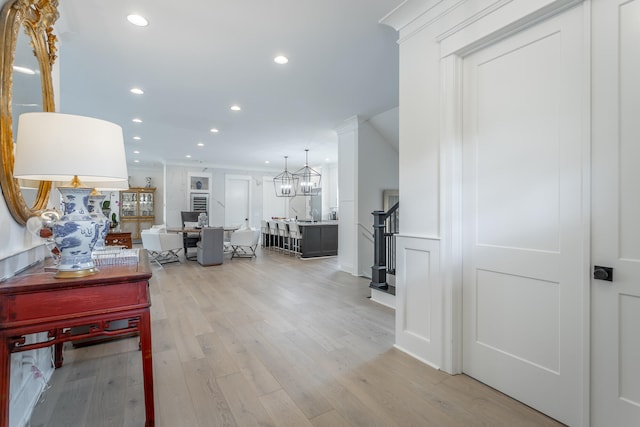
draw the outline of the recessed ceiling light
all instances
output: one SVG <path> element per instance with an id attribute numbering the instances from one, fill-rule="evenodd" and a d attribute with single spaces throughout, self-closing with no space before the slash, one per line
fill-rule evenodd
<path id="1" fill-rule="evenodd" d="M 127 19 L 131 24 L 142 27 L 146 26 L 149 24 L 147 19 L 140 15 L 135 14 L 131 14 L 127 16 Z"/>
<path id="2" fill-rule="evenodd" d="M 212 133 L 217 133 L 220 131 L 216 128 L 211 128 L 210 131 Z"/>
<path id="3" fill-rule="evenodd" d="M 326 158 L 325 161 L 328 162 L 330 161 L 330 158 Z"/>
<path id="4" fill-rule="evenodd" d="M 133 153 L 136 154 L 140 154 L 140 151 L 136 150 L 134 150 Z"/>
<path id="5" fill-rule="evenodd" d="M 229 108 L 233 111 L 241 111 L 241 107 L 237 105 L 234 105 Z"/>
<path id="6" fill-rule="evenodd" d="M 133 139 L 136 140 L 141 140 L 141 137 L 139 136 L 134 136 Z"/>
<path id="7" fill-rule="evenodd" d="M 267 160 L 266 159 L 265 164 L 269 164 L 270 162 L 271 161 Z"/>
<path id="8" fill-rule="evenodd" d="M 144 92 L 142 89 L 134 87 L 135 88 L 130 89 L 130 92 L 137 95 L 141 95 L 145 93 Z"/>
<path id="9" fill-rule="evenodd" d="M 277 56 L 274 58 L 274 62 L 281 65 L 287 64 L 289 61 L 287 57 L 285 56 L 279 55 L 281 56 Z"/>
<path id="10" fill-rule="evenodd" d="M 140 162 L 137 158 L 136 160 L 135 158 L 134 163 L 139 163 Z"/>
<path id="11" fill-rule="evenodd" d="M 139 118 L 134 118 L 133 117 L 132 122 L 137 123 L 142 123 L 142 120 Z"/>
<path id="12" fill-rule="evenodd" d="M 14 64 L 13 69 L 14 71 L 25 74 L 31 75 L 35 75 L 36 73 L 35 71 L 31 69 L 26 67 L 16 66 Z"/>
<path id="13" fill-rule="evenodd" d="M 189 158 L 193 157 L 189 154 L 188 154 L 184 157 Z"/>
<path id="14" fill-rule="evenodd" d="M 204 145 L 204 143 L 200 142 L 196 144 L 198 145 L 196 146 L 203 147 Z"/>

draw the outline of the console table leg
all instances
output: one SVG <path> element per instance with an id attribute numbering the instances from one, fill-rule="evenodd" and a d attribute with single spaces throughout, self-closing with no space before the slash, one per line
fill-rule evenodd
<path id="1" fill-rule="evenodd" d="M 57 343 L 55 344 L 54 345 L 54 367 L 57 369 L 61 367 L 63 363 L 63 343 Z"/>
<path id="2" fill-rule="evenodd" d="M 144 388 L 145 408 L 146 420 L 145 427 L 153 427 L 155 424 L 154 403 L 153 380 L 152 348 L 151 343 L 151 335 L 150 312 L 147 311 L 141 315 L 140 330 L 140 342 L 142 362 Z"/>

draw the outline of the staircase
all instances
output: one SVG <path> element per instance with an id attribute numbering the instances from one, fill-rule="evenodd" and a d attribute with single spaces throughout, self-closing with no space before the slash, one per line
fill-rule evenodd
<path id="1" fill-rule="evenodd" d="M 395 308 L 395 284 L 396 262 L 396 235 L 399 230 L 398 215 L 399 201 L 386 212 L 384 211 L 376 211 L 372 212 L 374 219 L 374 263 L 372 267 L 372 279 L 369 286 L 372 290 L 372 299 L 382 304 Z"/>

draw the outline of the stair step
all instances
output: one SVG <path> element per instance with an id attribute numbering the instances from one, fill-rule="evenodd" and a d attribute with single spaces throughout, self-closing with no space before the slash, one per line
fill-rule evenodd
<path id="1" fill-rule="evenodd" d="M 379 287 L 371 285 L 369 287 L 378 291 L 394 295 L 396 294 L 396 289 L 394 285 L 388 284 L 387 286 L 383 287 Z"/>

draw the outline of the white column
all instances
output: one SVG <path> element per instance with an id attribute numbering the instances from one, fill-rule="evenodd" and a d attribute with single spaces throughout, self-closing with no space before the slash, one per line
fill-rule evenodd
<path id="1" fill-rule="evenodd" d="M 358 170 L 358 158 L 357 154 L 358 140 L 358 116 L 353 116 L 345 121 L 336 131 L 338 135 L 338 168 L 339 208 L 339 246 L 338 253 L 339 269 L 357 276 L 358 249 L 357 244 L 357 198 L 358 188 L 357 184 Z"/>

